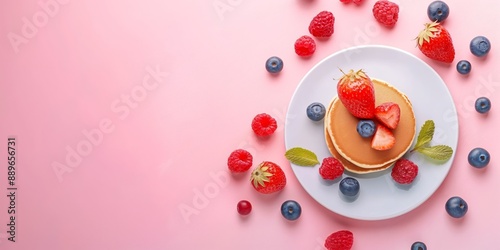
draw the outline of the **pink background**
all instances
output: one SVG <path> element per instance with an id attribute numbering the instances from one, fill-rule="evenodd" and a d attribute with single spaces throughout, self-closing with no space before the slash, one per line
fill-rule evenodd
<path id="1" fill-rule="evenodd" d="M 413 39 L 427 21 L 426 8 L 431 1 L 400 1 L 400 19 L 394 29 L 386 29 L 377 24 L 370 12 L 375 0 L 366 0 L 362 6 L 345 5 L 336 0 L 251 1 L 239 0 L 176 1 L 103 0 L 71 1 L 39 0 L 50 4 L 49 16 L 38 0 L 6 2 L 0 10 L 0 71 L 0 151 L 2 155 L 0 163 L 0 249 L 321 249 L 327 235 L 341 229 L 351 230 L 355 237 L 354 249 L 409 249 L 413 241 L 424 241 L 430 249 L 497 249 L 500 242 L 496 225 L 500 218 L 500 203 L 497 198 L 500 187 L 496 141 L 499 137 L 497 104 L 500 82 L 498 49 L 498 2 L 487 0 L 469 2 L 448 0 L 452 13 L 445 24 L 452 35 L 456 50 L 456 59 L 450 67 L 427 59 L 415 47 Z M 394 46 L 414 54 L 430 64 L 446 82 L 457 107 L 460 126 L 460 136 L 454 164 L 444 183 L 430 199 L 412 212 L 390 220 L 366 222 L 348 219 L 327 210 L 312 199 L 299 184 L 284 156 L 283 128 L 288 104 L 298 83 L 308 70 L 325 57 L 341 49 L 361 44 L 377 44 Z M 253 154 L 255 163 L 269 159 L 282 166 L 288 178 L 287 187 L 277 195 L 264 196 L 254 191 L 248 181 L 249 172 L 242 176 L 231 176 L 227 173 L 226 158 L 235 148 L 245 148 Z M 308 59 L 299 58 L 292 49 L 295 39 L 308 33 L 307 27 L 312 17 L 322 10 L 331 10 L 336 18 L 334 35 L 330 40 L 318 42 L 316 54 Z M 17 243 L 6 241 L 7 207 L 7 138 L 10 134 L 17 137 L 18 170 L 17 175 Z M 253 116 L 264 111 L 277 119 L 279 128 L 269 141 L 256 140 L 249 126 Z M 447 215 L 444 208 L 445 201 L 454 194 L 463 197 L 469 203 L 469 213 L 458 221 Z M 477 146 L 487 148 L 493 157 L 485 170 L 473 169 L 467 162 L 468 151 Z M 475 35 L 486 35 L 494 46 L 486 59 L 475 58 L 468 49 L 469 42 Z M 296 199 L 303 207 L 302 217 L 296 222 L 284 221 L 278 208 L 285 199 Z M 265 71 L 264 61 L 274 54 L 284 59 L 285 69 L 275 78 Z M 474 111 L 473 102 L 481 95 L 489 96 L 494 105 L 488 116 L 482 116 Z M 78 148 L 85 155 L 58 175 L 54 168 L 56 162 L 67 165 L 65 157 Z M 474 67 L 468 78 L 457 74 L 454 64 L 461 59 L 469 59 Z M 253 212 L 245 218 L 236 213 L 236 202 L 246 198 L 253 203 Z M 95 133 L 92 145 L 84 134 L 101 127 L 102 138 Z M 13 45 L 10 40 L 13 35 L 23 38 L 22 43 Z M 157 79 L 151 77 L 150 70 L 160 70 Z M 181 209 L 191 209 L 192 215 L 182 215 Z"/>

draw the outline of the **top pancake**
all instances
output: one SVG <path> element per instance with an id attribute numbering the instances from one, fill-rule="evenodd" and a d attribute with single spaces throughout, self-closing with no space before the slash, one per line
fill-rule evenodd
<path id="1" fill-rule="evenodd" d="M 356 129 L 359 119 L 350 114 L 338 98 L 333 99 L 325 122 L 325 126 L 338 153 L 345 159 L 362 168 L 380 168 L 395 161 L 404 155 L 411 145 L 414 139 L 416 131 L 416 123 L 411 103 L 405 95 L 392 86 L 383 81 L 372 78 L 375 94 L 376 106 L 386 102 L 393 102 L 398 104 L 401 109 L 399 126 L 393 131 L 396 141 L 394 147 L 388 150 L 379 151 L 371 148 L 371 138 L 363 138 L 358 134 Z"/>

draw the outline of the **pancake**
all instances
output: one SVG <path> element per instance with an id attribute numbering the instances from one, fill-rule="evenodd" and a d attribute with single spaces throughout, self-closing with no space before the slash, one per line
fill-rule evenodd
<path id="1" fill-rule="evenodd" d="M 356 129 L 359 119 L 350 114 L 338 98 L 334 98 L 331 103 L 325 121 L 325 128 L 330 136 L 331 141 L 335 149 L 340 156 L 354 165 L 363 169 L 379 169 L 386 168 L 405 154 L 410 147 L 414 139 L 416 131 L 416 123 L 412 105 L 406 96 L 395 88 L 387 83 L 383 81 L 371 78 L 375 91 L 376 106 L 386 102 L 393 102 L 398 104 L 401 110 L 400 121 L 397 128 L 393 131 L 396 141 L 394 147 L 388 150 L 380 151 L 371 148 L 371 138 L 363 138 L 357 133 Z"/>
<path id="2" fill-rule="evenodd" d="M 325 129 L 325 140 L 328 148 L 333 157 L 339 160 L 347 171 L 348 171 L 359 174 L 365 174 L 377 172 L 382 171 L 392 166 L 393 162 L 378 168 L 363 168 L 359 167 L 348 161 L 339 154 L 335 148 L 332 141 L 329 132 L 328 134 L 328 129 Z"/>

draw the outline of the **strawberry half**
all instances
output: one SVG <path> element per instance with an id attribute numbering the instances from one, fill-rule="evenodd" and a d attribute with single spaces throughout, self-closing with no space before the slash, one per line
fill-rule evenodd
<path id="1" fill-rule="evenodd" d="M 398 104 L 391 102 L 387 102 L 380 105 L 375 108 L 375 115 L 376 119 L 386 126 L 391 129 L 395 129 L 399 123 L 400 119 L 400 108 Z"/>
<path id="2" fill-rule="evenodd" d="M 351 69 L 347 74 L 345 73 L 340 79 L 337 86 L 338 97 L 342 103 L 351 114 L 356 117 L 369 119 L 374 117 L 375 105 L 375 96 L 373 84 L 370 78 L 361 69 L 355 72 Z"/>
<path id="3" fill-rule="evenodd" d="M 371 147 L 376 150 L 387 150 L 391 149 L 394 145 L 396 141 L 394 136 L 391 130 L 384 126 L 380 124 L 378 124 L 374 135 L 371 142 Z"/>
<path id="4" fill-rule="evenodd" d="M 451 37 L 448 31 L 440 24 L 436 22 L 424 24 L 425 28 L 421 31 L 417 37 L 417 45 L 420 50 L 423 54 L 431 59 L 447 63 L 451 63 L 454 59 L 455 55 L 455 52 Z"/>
<path id="5" fill-rule="evenodd" d="M 259 192 L 264 194 L 268 194 L 276 192 L 281 190 L 285 187 L 286 183 L 286 178 L 285 174 L 281 168 L 277 164 L 268 161 L 264 161 L 252 172 L 251 177 L 252 186 Z"/>

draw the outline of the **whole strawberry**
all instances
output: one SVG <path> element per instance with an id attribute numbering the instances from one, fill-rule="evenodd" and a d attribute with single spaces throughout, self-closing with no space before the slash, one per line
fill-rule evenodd
<path id="1" fill-rule="evenodd" d="M 355 72 L 351 69 L 348 73 L 345 73 L 340 79 L 337 86 L 338 97 L 347 110 L 354 116 L 358 118 L 365 118 L 369 119 L 374 117 L 375 111 L 375 96 L 373 84 L 370 78 L 361 69 Z"/>
<path id="2" fill-rule="evenodd" d="M 327 11 L 322 11 L 314 17 L 311 22 L 309 26 L 309 31 L 314 37 L 318 37 L 323 38 L 329 37 L 333 34 L 334 30 L 334 24 L 335 18 L 331 12 Z"/>
<path id="3" fill-rule="evenodd" d="M 455 52 L 451 37 L 448 31 L 440 24 L 436 22 L 424 24 L 425 28 L 420 32 L 417 38 L 417 45 L 421 52 L 427 57 L 441 62 L 450 63 L 454 60 Z"/>
<path id="4" fill-rule="evenodd" d="M 268 161 L 264 161 L 252 172 L 251 177 L 251 182 L 253 187 L 259 192 L 264 194 L 268 194 L 276 192 L 281 190 L 285 187 L 286 183 L 286 178 L 285 174 L 281 168 L 277 164 Z"/>
<path id="5" fill-rule="evenodd" d="M 393 27 L 396 23 L 398 21 L 399 13 L 399 6 L 395 3 L 385 0 L 380 0 L 375 3 L 372 10 L 374 16 L 377 21 L 382 24 L 388 27 Z"/>
<path id="6" fill-rule="evenodd" d="M 341 230 L 336 232 L 335 232 L 328 236 L 326 240 L 324 245 L 326 249 L 331 250 L 350 250 L 352 247 L 354 238 L 353 237 L 353 233 L 347 230 Z"/>

